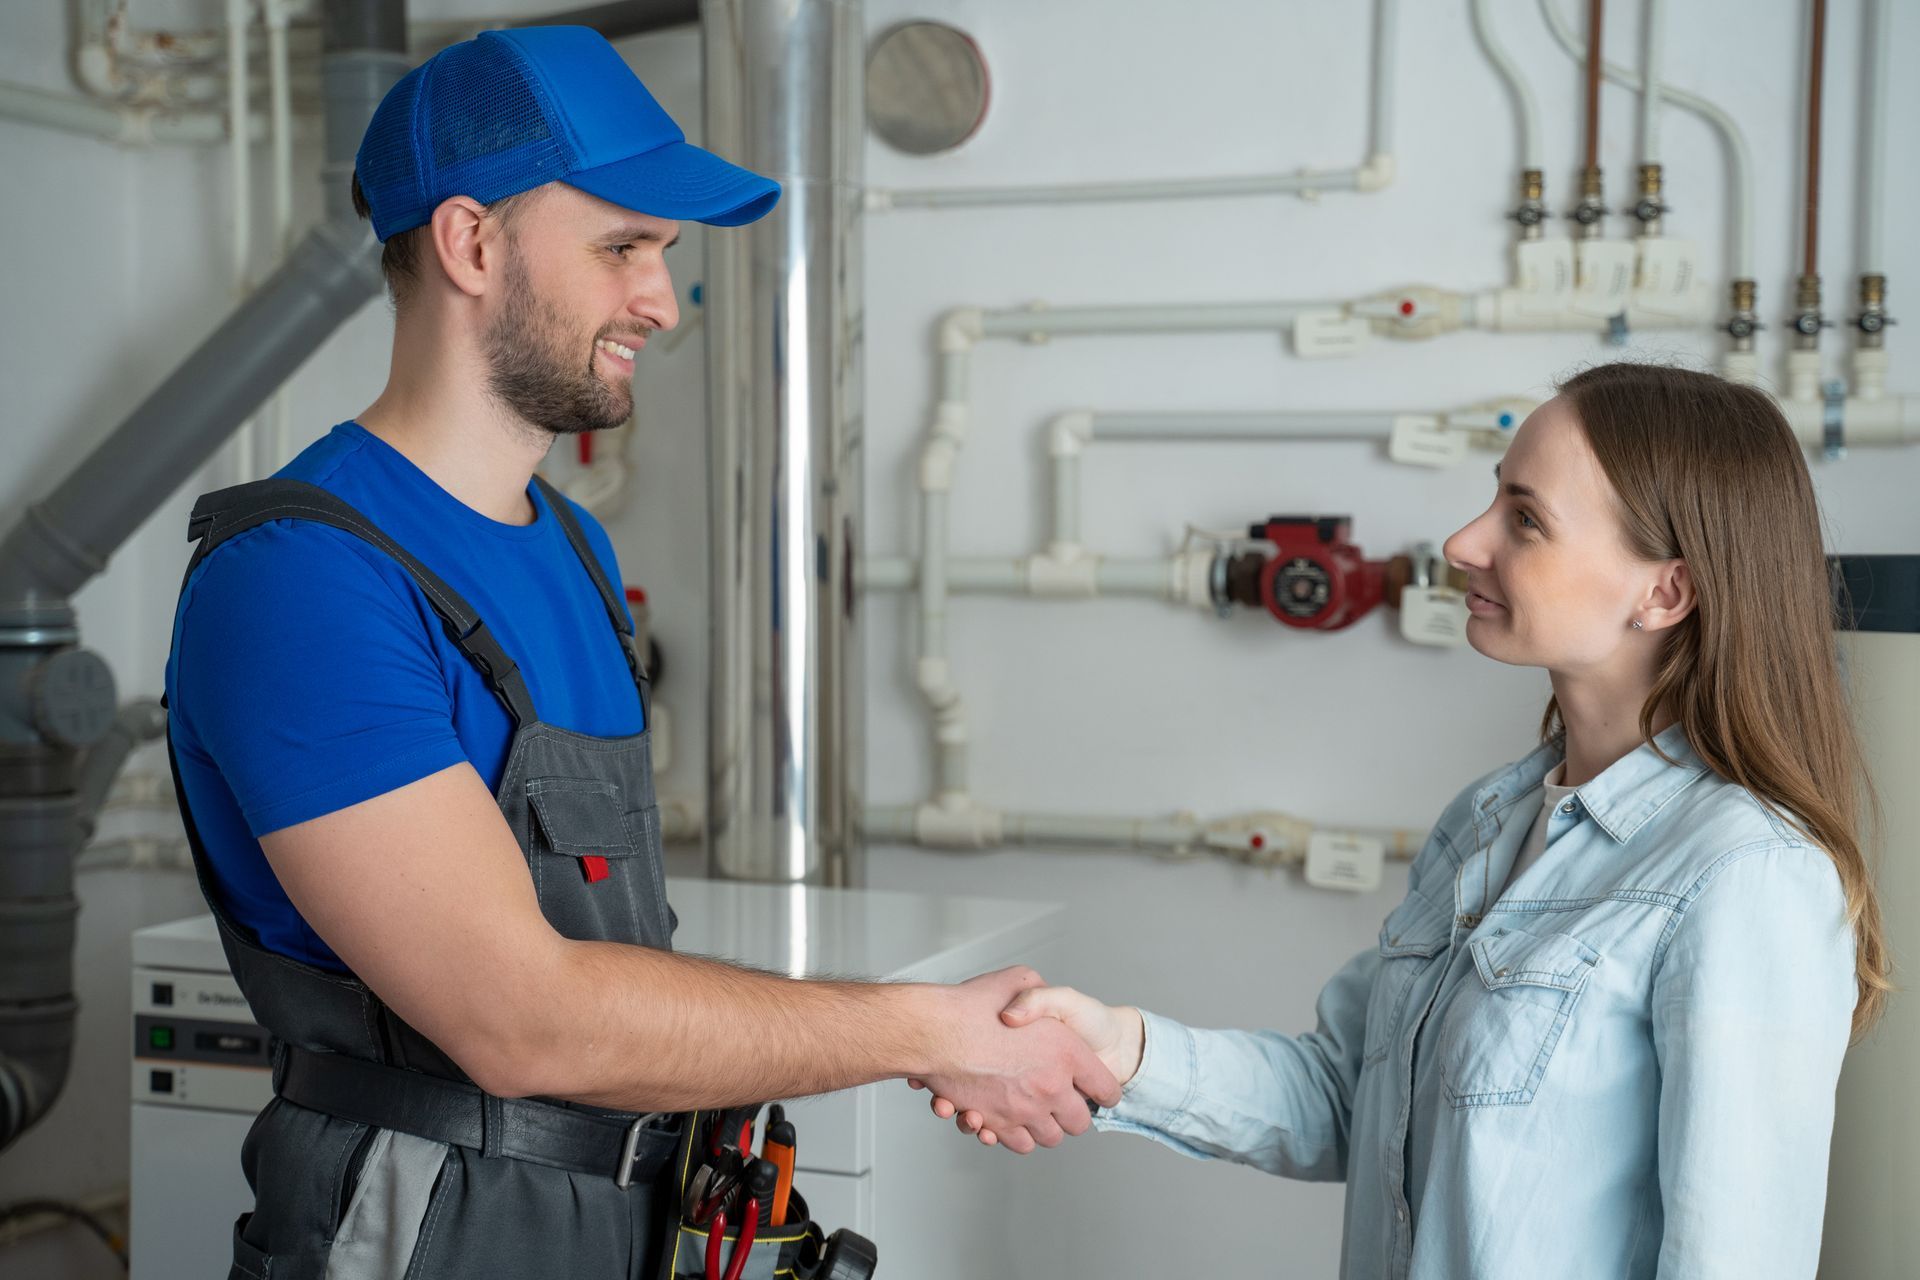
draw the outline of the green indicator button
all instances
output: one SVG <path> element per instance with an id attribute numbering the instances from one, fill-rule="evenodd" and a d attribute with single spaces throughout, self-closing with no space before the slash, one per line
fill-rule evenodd
<path id="1" fill-rule="evenodd" d="M 174 1038 L 174 1031 L 172 1027 L 163 1025 L 150 1027 L 149 1034 L 150 1047 L 156 1050 L 169 1051 L 173 1048 Z"/>

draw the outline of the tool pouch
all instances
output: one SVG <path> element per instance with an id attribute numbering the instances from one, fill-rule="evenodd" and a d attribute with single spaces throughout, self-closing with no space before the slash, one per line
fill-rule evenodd
<path id="1" fill-rule="evenodd" d="M 658 1280 L 706 1280 L 710 1224 L 693 1220 L 689 1197 L 699 1169 L 708 1157 L 715 1128 L 722 1123 L 737 1127 L 743 1118 L 757 1117 L 758 1108 L 690 1112 L 670 1177 L 661 1180 L 663 1203 L 658 1218 L 672 1234 L 663 1243 Z M 789 1195 L 785 1222 L 779 1226 L 768 1225 L 765 1205 L 739 1280 L 826 1280 L 828 1267 L 823 1265 L 829 1246 L 828 1232 L 811 1219 L 805 1200 L 796 1185 Z M 732 1264 L 742 1224 L 728 1221 L 721 1250 L 724 1270 Z M 871 1245 L 860 1239 L 866 1256 L 872 1256 Z M 851 1235 L 843 1230 L 836 1237 Z"/>

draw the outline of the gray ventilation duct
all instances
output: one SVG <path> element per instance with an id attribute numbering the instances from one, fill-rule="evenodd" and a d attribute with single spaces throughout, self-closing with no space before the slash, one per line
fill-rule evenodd
<path id="1" fill-rule="evenodd" d="M 141 737 L 157 736 L 164 722 L 138 703 L 116 717 L 114 684 L 103 661 L 81 648 L 70 596 L 105 567 L 109 557 L 336 328 L 381 290 L 377 245 L 351 209 L 347 181 L 364 127 L 387 89 L 406 71 L 406 5 L 388 0 L 324 0 L 322 20 L 326 120 L 325 215 L 272 276 L 46 498 L 30 507 L 0 542 L 0 1150 L 41 1119 L 56 1100 L 67 1076 L 77 1005 L 73 996 L 74 860 L 118 763 Z"/>
<path id="2" fill-rule="evenodd" d="M 707 845 L 710 874 L 727 878 L 845 885 L 863 879 L 855 823 L 864 764 L 853 567 L 861 535 L 862 283 L 859 220 L 862 197 L 862 10 L 858 0 L 706 0 L 703 6 L 706 147 L 782 183 L 783 195 L 773 214 L 750 226 L 717 232 L 706 239 L 710 517 L 710 637 Z"/>
<path id="3" fill-rule="evenodd" d="M 696 23 L 699 19 L 700 0 L 614 0 L 610 2 L 549 14 L 528 20 L 528 24 L 551 25 L 577 25 L 591 27 L 611 41 Z"/>

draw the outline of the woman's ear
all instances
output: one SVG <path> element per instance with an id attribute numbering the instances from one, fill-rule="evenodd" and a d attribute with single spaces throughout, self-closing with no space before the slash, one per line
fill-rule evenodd
<path id="1" fill-rule="evenodd" d="M 1697 603 L 1697 595 L 1688 564 L 1679 558 L 1657 564 L 1655 578 L 1634 618 L 1643 630 L 1653 632 L 1672 627 L 1691 615 Z"/>

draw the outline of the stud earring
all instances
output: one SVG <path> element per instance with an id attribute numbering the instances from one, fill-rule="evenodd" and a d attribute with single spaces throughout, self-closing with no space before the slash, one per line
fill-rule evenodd
<path id="1" fill-rule="evenodd" d="M 1632 628 L 1636 630 L 1644 630 L 1644 625 L 1642 621 L 1638 619 L 1634 619 L 1631 623 Z"/>

